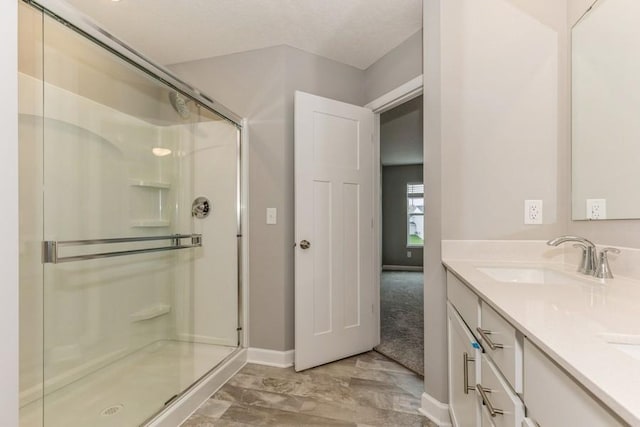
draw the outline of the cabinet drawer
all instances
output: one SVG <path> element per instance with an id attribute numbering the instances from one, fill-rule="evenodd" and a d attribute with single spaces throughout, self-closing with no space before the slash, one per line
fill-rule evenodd
<path id="1" fill-rule="evenodd" d="M 496 427 L 520 427 L 524 418 L 524 405 L 520 399 L 511 389 L 500 374 L 497 368 L 489 359 L 485 354 L 483 354 L 481 368 L 481 383 L 476 386 L 476 392 L 480 397 L 481 403 L 482 419 L 490 419 Z M 484 401 L 479 389 L 481 387 L 485 391 L 485 395 L 488 402 Z M 491 405 L 496 411 L 495 416 L 491 416 L 489 408 Z"/>
<path id="2" fill-rule="evenodd" d="M 481 306 L 481 322 L 482 334 L 476 329 L 476 335 L 480 340 L 484 351 L 488 354 L 510 384 L 517 393 L 521 393 L 523 388 L 522 347 L 522 340 L 514 328 L 489 306 L 483 302 Z"/>
<path id="3" fill-rule="evenodd" d="M 474 293 L 455 276 L 451 273 L 447 271 L 447 295 L 448 299 L 455 308 L 471 331 L 477 336 L 476 330 L 479 325 L 479 300 L 476 294 Z"/>

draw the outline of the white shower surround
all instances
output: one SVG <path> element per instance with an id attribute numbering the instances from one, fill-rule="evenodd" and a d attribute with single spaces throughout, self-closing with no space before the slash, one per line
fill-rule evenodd
<path id="1" fill-rule="evenodd" d="M 97 261 L 102 265 L 117 266 L 119 276 L 133 276 L 150 272 L 148 261 L 164 263 L 166 272 L 175 264 L 179 267 L 174 274 L 164 274 L 153 271 L 149 277 L 137 278 L 125 288 L 135 291 L 123 301 L 120 290 L 114 289 L 90 298 L 97 305 L 92 308 L 82 304 L 82 299 L 64 302 L 65 296 L 49 297 L 47 303 L 58 304 L 58 312 L 64 315 L 84 310 L 85 320 L 79 323 L 70 318 L 57 328 L 57 336 L 47 337 L 47 342 L 64 341 L 64 336 L 87 337 L 85 346 L 60 346 L 47 349 L 47 388 L 49 393 L 117 360 L 152 344 L 170 339 L 191 340 L 225 346 L 220 356 L 212 357 L 208 369 L 203 369 L 203 360 L 190 380 L 181 386 L 180 391 L 224 359 L 238 345 L 237 319 L 238 286 L 215 289 L 215 283 L 237 283 L 237 213 L 234 202 L 233 210 L 217 209 L 215 219 L 192 221 L 189 211 L 179 217 L 174 213 L 167 218 L 174 221 L 172 232 L 191 232 L 205 234 L 203 256 L 196 257 L 191 250 L 179 253 L 177 263 L 170 254 L 138 255 L 138 262 L 121 258 Z M 99 136 L 112 143 L 108 151 L 132 149 L 128 145 L 135 144 L 110 127 L 101 128 L 106 118 L 134 131 L 134 140 L 164 143 L 198 134 L 193 149 L 189 150 L 173 147 L 187 170 L 200 169 L 188 180 L 189 190 L 181 192 L 182 200 L 175 200 L 170 204 L 188 207 L 193 196 L 206 195 L 212 199 L 214 209 L 236 199 L 237 184 L 235 180 L 224 180 L 222 175 L 237 177 L 237 128 L 224 121 L 217 121 L 162 127 L 141 120 L 49 84 L 45 84 L 47 128 L 51 129 L 59 124 L 70 124 Z M 37 315 L 38 305 L 42 303 L 42 274 L 33 271 L 28 296 L 41 295 L 29 300 L 35 307 L 22 306 L 21 333 L 22 338 L 21 367 L 26 372 L 32 367 L 36 375 L 21 375 L 21 406 L 41 397 L 42 363 L 41 333 L 42 318 Z M 125 169 L 113 167 L 107 181 L 117 186 L 130 186 L 131 179 L 171 184 L 175 179 L 171 172 L 146 168 L 131 167 L 139 176 L 132 177 Z M 21 117 L 38 116 L 42 111 L 42 82 L 21 73 Z M 29 237 L 21 249 L 22 264 L 41 270 L 40 241 L 43 234 L 41 222 L 33 221 Z M 67 187 L 46 203 L 59 205 L 58 217 L 71 228 L 82 221 L 82 217 L 74 217 L 73 189 Z M 89 160 L 85 153 L 74 159 L 69 157 L 71 150 L 60 149 L 70 140 L 51 141 L 54 132 L 47 132 L 46 155 L 63 163 L 80 165 Z M 106 201 L 108 205 L 118 206 L 123 215 L 110 215 L 115 221 L 112 232 L 129 228 L 132 235 L 157 234 L 156 228 L 131 228 L 127 208 L 128 199 Z M 165 315 L 141 323 L 136 333 L 120 334 L 132 320 L 131 316 L 157 305 L 170 307 Z M 71 275 L 65 286 L 73 285 L 73 278 L 86 269 L 86 265 L 70 263 L 61 267 Z M 23 175 L 26 186 L 36 193 L 40 191 L 41 174 Z M 20 207 L 34 218 L 42 218 L 42 204 L 36 196 L 34 205 Z M 22 167 L 36 172 L 42 164 L 42 158 L 25 158 L 22 151 Z M 112 322 L 100 317 L 100 307 L 107 297 L 108 313 L 120 321 Z M 82 230 L 83 236 L 102 237 L 105 230 Z M 106 335 L 118 337 L 115 341 L 103 341 L 105 325 L 112 330 Z M 74 231 L 56 230 L 56 236 L 68 236 Z M 93 187 L 106 184 L 103 179 L 95 182 Z M 111 193 L 98 186 L 96 193 Z M 39 148 L 29 154 L 42 152 L 42 140 Z M 104 149 L 98 149 L 101 158 L 105 157 Z M 48 319 L 47 324 L 55 323 L 55 319 Z M 191 260 L 194 268 L 187 267 Z M 89 214 L 99 215 L 98 211 Z"/>

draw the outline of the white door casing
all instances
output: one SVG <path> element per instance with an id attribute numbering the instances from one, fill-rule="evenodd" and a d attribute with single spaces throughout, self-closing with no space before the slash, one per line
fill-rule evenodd
<path id="1" fill-rule="evenodd" d="M 368 109 L 296 91 L 295 99 L 295 369 L 299 371 L 372 349 L 376 340 L 374 304 L 373 177 L 373 112 Z M 304 239 L 311 245 L 306 250 L 300 245 Z"/>

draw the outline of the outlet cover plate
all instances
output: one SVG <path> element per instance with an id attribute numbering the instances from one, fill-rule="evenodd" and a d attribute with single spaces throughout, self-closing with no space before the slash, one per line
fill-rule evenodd
<path id="1" fill-rule="evenodd" d="M 586 199 L 586 209 L 587 219 L 594 220 L 600 220 L 607 219 L 606 206 L 606 199 Z"/>
<path id="2" fill-rule="evenodd" d="M 525 200 L 524 205 L 524 224 L 543 224 L 543 200 Z"/>

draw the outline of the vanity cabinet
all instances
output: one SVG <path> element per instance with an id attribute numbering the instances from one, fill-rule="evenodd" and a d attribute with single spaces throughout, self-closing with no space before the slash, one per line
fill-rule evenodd
<path id="1" fill-rule="evenodd" d="M 514 390 L 514 384 L 522 385 L 521 363 L 522 354 L 520 342 L 516 336 L 516 331 L 490 307 L 483 306 L 478 296 L 474 293 L 452 273 L 447 273 L 448 312 L 449 372 L 449 392 L 450 412 L 454 426 L 467 427 L 520 427 L 524 414 L 524 405 Z M 511 359 L 520 357 L 520 362 Z M 509 373 L 504 375 L 503 370 Z"/>
<path id="2" fill-rule="evenodd" d="M 447 271 L 449 367 L 449 397 L 451 418 L 454 426 L 465 427 L 565 427 L 569 426 L 614 427 L 627 425 L 560 368 L 455 275 Z M 473 353 L 473 362 L 469 359 Z M 480 393 L 479 385 L 484 393 Z"/>
<path id="3" fill-rule="evenodd" d="M 525 339 L 524 348 L 524 375 L 526 380 L 524 386 L 524 396 L 527 408 L 528 418 L 533 422 L 545 427 L 579 426 L 600 427 L 609 427 L 624 426 L 628 425 L 620 420 L 565 373 L 550 359 L 529 341 Z"/>

